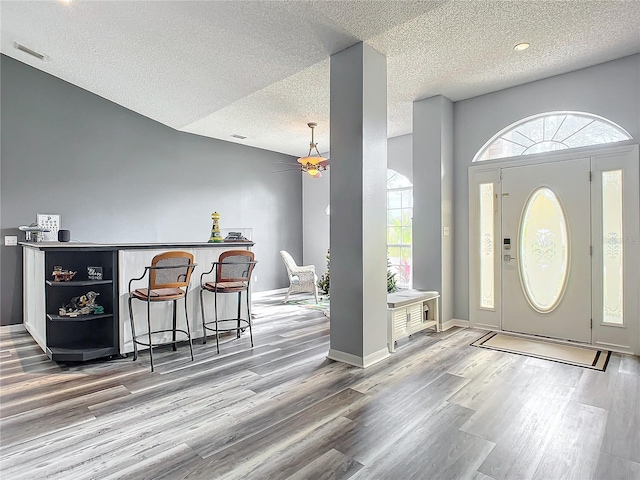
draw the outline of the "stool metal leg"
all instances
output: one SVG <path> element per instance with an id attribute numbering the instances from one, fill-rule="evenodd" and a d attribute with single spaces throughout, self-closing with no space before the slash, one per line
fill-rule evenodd
<path id="1" fill-rule="evenodd" d="M 206 344 L 207 340 L 207 329 L 205 323 L 205 315 L 204 302 L 203 295 L 204 289 L 201 288 L 199 294 L 200 298 L 201 312 L 202 319 L 203 333 L 203 344 Z"/>
<path id="2" fill-rule="evenodd" d="M 237 331 L 236 329 L 237 334 L 236 338 L 240 338 L 241 323 L 240 318 L 241 320 L 241 296 L 242 292 L 238 292 L 237 311 Z"/>
<path id="3" fill-rule="evenodd" d="M 133 314 L 132 304 L 132 300 L 131 296 L 129 296 L 128 301 L 128 306 L 131 326 L 132 336 L 133 346 L 134 350 L 134 354 L 133 361 L 137 361 L 137 349 L 136 338 L 134 321 Z"/>
<path id="4" fill-rule="evenodd" d="M 173 319 L 172 317 L 173 322 L 172 343 L 172 349 L 173 351 L 177 351 L 177 330 L 176 332 L 177 326 L 177 314 L 176 310 L 177 304 L 177 300 L 175 300 L 171 303 L 173 303 Z"/>
<path id="5" fill-rule="evenodd" d="M 190 332 L 190 328 L 189 323 L 187 308 L 187 294 L 185 291 L 185 298 L 184 296 L 185 306 L 185 314 L 186 328 L 189 344 L 191 356 L 191 360 L 193 361 L 194 360 L 192 344 Z"/>
<path id="6" fill-rule="evenodd" d="M 248 288 L 246 292 L 247 306 L 248 322 L 250 335 L 251 345 L 252 349 L 254 345 L 252 334 L 252 321 L 250 305 L 249 293 L 249 289 Z"/>
<path id="7" fill-rule="evenodd" d="M 148 328 L 149 350 L 150 357 L 151 371 L 152 373 L 154 370 L 153 364 L 152 341 L 151 333 L 150 312 L 150 302 L 151 301 L 147 300 L 147 314 Z"/>
<path id="8" fill-rule="evenodd" d="M 135 326 L 134 322 L 132 304 L 132 300 L 131 295 L 128 299 L 128 305 L 131 324 L 132 336 L 134 352 L 133 362 L 137 360 L 137 347 L 135 330 Z"/>
<path id="9" fill-rule="evenodd" d="M 217 298 L 217 286 L 216 289 L 214 293 L 214 307 L 215 329 L 215 335 L 216 339 L 217 353 L 219 354 L 220 350 L 219 349 L 219 340 L 218 323 L 218 319 Z"/>

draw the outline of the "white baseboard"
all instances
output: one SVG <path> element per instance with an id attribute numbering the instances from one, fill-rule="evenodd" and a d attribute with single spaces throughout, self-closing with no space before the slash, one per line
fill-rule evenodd
<path id="1" fill-rule="evenodd" d="M 326 358 L 362 368 L 366 368 L 390 356 L 389 349 L 386 347 L 363 358 L 359 356 L 340 351 L 331 348 Z"/>
<path id="2" fill-rule="evenodd" d="M 0 326 L 0 333 L 8 333 L 21 332 L 26 331 L 26 329 L 24 323 L 9 325 L 4 326 Z"/>
<path id="3" fill-rule="evenodd" d="M 440 330 L 444 331 L 448 330 L 454 327 L 458 327 L 469 328 L 470 325 L 468 320 L 455 319 L 451 319 L 448 321 L 443 323 Z"/>
<path id="4" fill-rule="evenodd" d="M 390 356 L 389 348 L 386 345 L 384 348 L 378 351 L 366 356 L 364 359 L 364 368 L 368 367 Z"/>

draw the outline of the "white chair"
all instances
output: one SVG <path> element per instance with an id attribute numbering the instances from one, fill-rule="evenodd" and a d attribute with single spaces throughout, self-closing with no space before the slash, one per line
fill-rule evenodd
<path id="1" fill-rule="evenodd" d="M 282 256 L 287 271 L 290 284 L 284 302 L 286 303 L 291 293 L 296 292 L 309 292 L 314 294 L 316 303 L 318 303 L 317 282 L 318 279 L 316 274 L 314 265 L 300 266 L 297 265 L 289 253 L 285 251 L 280 251 L 280 255 Z"/>

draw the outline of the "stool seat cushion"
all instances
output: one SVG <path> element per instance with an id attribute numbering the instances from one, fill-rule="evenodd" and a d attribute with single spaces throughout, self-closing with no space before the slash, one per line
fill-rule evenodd
<path id="1" fill-rule="evenodd" d="M 243 291 L 248 289 L 246 282 L 207 282 L 204 286 L 207 290 L 211 291 L 215 291 L 217 287 L 217 292 L 226 292 Z"/>
<path id="2" fill-rule="evenodd" d="M 147 288 L 143 288 L 139 289 L 135 289 L 132 293 L 134 296 L 140 299 L 147 300 L 148 298 L 152 301 L 164 301 L 182 298 L 185 296 L 185 292 L 179 288 L 166 288 L 152 289 L 149 296 Z"/>

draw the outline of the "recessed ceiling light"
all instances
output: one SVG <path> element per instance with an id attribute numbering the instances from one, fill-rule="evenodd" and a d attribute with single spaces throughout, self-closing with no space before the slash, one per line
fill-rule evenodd
<path id="1" fill-rule="evenodd" d="M 514 46 L 514 50 L 518 51 L 522 51 L 528 49 L 530 45 L 529 43 L 520 43 Z"/>
<path id="2" fill-rule="evenodd" d="M 61 3 L 67 5 L 71 4 L 72 0 L 57 0 Z"/>

